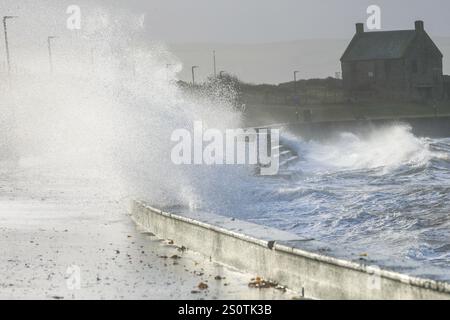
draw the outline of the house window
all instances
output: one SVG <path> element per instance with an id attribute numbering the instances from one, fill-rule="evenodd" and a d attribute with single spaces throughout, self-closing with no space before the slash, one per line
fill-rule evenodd
<path id="1" fill-rule="evenodd" d="M 412 72 L 414 73 L 418 73 L 418 64 L 417 60 L 413 60 L 415 61 L 412 61 Z"/>
<path id="2" fill-rule="evenodd" d="M 386 76 L 389 77 L 392 68 L 391 61 L 387 60 L 385 61 L 384 62 L 384 67 Z"/>
<path id="3" fill-rule="evenodd" d="M 433 76 L 434 85 L 435 83 L 436 85 L 439 84 L 439 76 L 435 74 Z"/>

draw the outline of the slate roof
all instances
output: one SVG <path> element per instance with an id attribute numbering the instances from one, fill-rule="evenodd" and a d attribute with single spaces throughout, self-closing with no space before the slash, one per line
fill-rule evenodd
<path id="1" fill-rule="evenodd" d="M 403 57 L 407 51 L 408 47 L 412 44 L 418 33 L 414 30 L 401 30 L 399 31 L 367 32 L 356 34 L 349 45 L 341 59 L 341 61 L 356 61 L 369 60 L 392 59 L 398 59 Z"/>

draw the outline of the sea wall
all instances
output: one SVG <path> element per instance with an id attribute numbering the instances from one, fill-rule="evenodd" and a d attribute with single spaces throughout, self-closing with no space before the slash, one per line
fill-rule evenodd
<path id="1" fill-rule="evenodd" d="M 375 267 L 344 260 L 306 251 L 272 240 L 262 239 L 240 232 L 232 231 L 223 227 L 175 214 L 156 209 L 139 201 L 133 201 L 131 211 L 132 216 L 135 222 L 160 238 L 173 240 L 176 244 L 198 252 L 216 261 L 236 268 L 277 282 L 297 292 L 305 298 L 320 299 L 450 299 L 450 285 L 446 283 L 413 277 L 385 270 Z"/>

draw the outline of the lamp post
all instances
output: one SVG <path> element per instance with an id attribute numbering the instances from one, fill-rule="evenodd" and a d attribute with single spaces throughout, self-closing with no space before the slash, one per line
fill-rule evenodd
<path id="1" fill-rule="evenodd" d="M 9 46 L 8 36 L 7 27 L 7 20 L 10 19 L 19 18 L 16 16 L 4 16 L 3 19 L 4 34 L 5 42 L 6 57 L 7 61 L 8 74 L 12 73 L 11 72 L 11 64 Z"/>
<path id="2" fill-rule="evenodd" d="M 166 66 L 166 80 L 168 87 L 170 84 L 170 78 L 169 73 L 170 69 L 172 66 L 172 64 L 167 63 Z"/>
<path id="3" fill-rule="evenodd" d="M 173 65 L 171 64 L 166 64 L 166 80 L 169 81 L 169 68 Z"/>
<path id="4" fill-rule="evenodd" d="M 214 78 L 218 77 L 217 76 L 216 61 L 216 52 L 214 49 L 213 54 L 213 62 Z"/>
<path id="5" fill-rule="evenodd" d="M 301 71 L 294 71 L 294 90 L 295 94 L 297 90 L 297 74 Z"/>
<path id="6" fill-rule="evenodd" d="M 192 85 L 195 86 L 195 69 L 199 68 L 199 66 L 192 66 Z"/>
<path id="7" fill-rule="evenodd" d="M 51 40 L 52 40 L 58 37 L 53 36 L 49 36 L 47 40 L 48 40 L 48 47 L 49 61 L 50 69 L 50 73 L 53 73 L 53 60 L 52 55 Z"/>
<path id="8" fill-rule="evenodd" d="M 294 71 L 294 95 L 293 97 L 295 105 L 299 106 L 300 102 L 300 99 L 298 95 L 297 94 L 297 74 L 301 71 Z M 298 122 L 299 120 L 299 116 L 298 109 L 296 109 L 296 116 Z"/>

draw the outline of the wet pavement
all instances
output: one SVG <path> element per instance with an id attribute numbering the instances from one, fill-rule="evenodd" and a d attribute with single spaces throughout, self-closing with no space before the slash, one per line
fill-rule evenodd
<path id="1" fill-rule="evenodd" d="M 206 258 L 166 240 L 160 240 L 138 228 L 127 213 L 128 198 L 119 198 L 118 194 L 105 192 L 105 180 L 100 177 L 70 172 L 70 170 L 48 170 L 32 166 L 3 168 L 0 174 L 0 299 L 287 299 L 298 298 L 296 293 L 273 288 L 265 289 L 250 288 L 249 284 L 257 275 L 243 273 L 210 261 Z"/>

